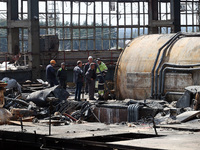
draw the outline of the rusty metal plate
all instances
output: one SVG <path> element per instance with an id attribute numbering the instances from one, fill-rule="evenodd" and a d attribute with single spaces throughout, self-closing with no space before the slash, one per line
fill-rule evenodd
<path id="1" fill-rule="evenodd" d="M 127 73 L 127 88 L 150 88 L 151 86 L 151 74 L 149 73 L 139 73 L 135 72 L 137 73 Z"/>
<path id="2" fill-rule="evenodd" d="M 193 81 L 192 74 L 183 74 L 177 73 L 179 74 L 175 73 L 177 74 L 173 73 L 168 73 L 166 76 L 165 85 L 165 89 L 167 90 L 171 90 L 175 89 L 177 92 L 177 90 L 180 91 L 184 91 L 185 87 L 192 85 L 193 85 Z"/>
<path id="3" fill-rule="evenodd" d="M 125 121 L 127 121 L 127 108 L 107 108 L 101 107 L 97 107 L 94 109 L 94 113 L 98 118 L 101 122 L 106 123 L 119 123 Z"/>

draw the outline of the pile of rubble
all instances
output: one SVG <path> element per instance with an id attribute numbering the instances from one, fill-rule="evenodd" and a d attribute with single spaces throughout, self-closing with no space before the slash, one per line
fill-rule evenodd
<path id="1" fill-rule="evenodd" d="M 86 100 L 80 102 L 69 99 L 70 94 L 73 94 L 74 90 L 69 88 L 67 91 L 60 87 L 56 86 L 49 88 L 48 83 L 43 81 L 40 79 L 35 83 L 28 81 L 20 85 L 16 80 L 7 78 L 3 78 L 0 83 L 0 101 L 1 99 L 0 110 L 0 124 L 14 124 L 21 125 L 23 122 L 59 125 L 67 125 L 77 123 L 82 123 L 86 121 L 96 121 L 100 122 L 100 115 L 99 119 L 95 114 L 101 115 L 100 114 L 106 115 L 107 111 L 114 109 L 123 109 L 127 114 L 123 114 L 124 116 L 123 120 L 127 120 L 127 122 L 133 123 L 136 125 L 152 123 L 155 125 L 178 124 L 192 120 L 196 119 L 197 121 L 200 117 L 200 86 L 193 86 L 187 87 L 185 93 L 178 101 L 174 101 L 170 103 L 164 100 L 133 100 L 127 99 L 122 101 L 114 100 L 110 100 L 101 102 L 93 101 L 84 101 Z M 102 111 L 95 111 L 100 107 L 109 109 L 102 109 Z M 4 86 L 6 90 L 4 92 Z"/>
<path id="2" fill-rule="evenodd" d="M 92 118 L 91 116 L 96 117 L 93 112 L 94 106 L 87 101 L 80 102 L 67 100 L 70 94 L 62 88 L 58 86 L 56 86 L 49 88 L 46 83 L 41 80 L 37 80 L 40 82 L 34 83 L 28 81 L 22 84 L 22 87 L 15 79 L 4 78 L 0 84 L 0 85 L 4 85 L 1 90 L 4 95 L 2 93 L 2 103 L 3 108 L 0 108 L 0 124 L 16 124 L 20 125 L 22 122 L 43 123 L 48 124 L 50 123 L 54 125 L 67 125 L 71 123 L 80 123 L 87 119 Z M 6 88 L 4 92 L 4 87 Z"/>
<path id="3" fill-rule="evenodd" d="M 0 62 L 0 71 L 11 70 L 24 70 L 29 68 L 29 65 L 21 65 L 13 63 L 6 62 L 2 62 L 1 64 Z"/>
<path id="4" fill-rule="evenodd" d="M 178 124 L 187 122 L 193 120 L 197 119 L 196 120 L 200 119 L 200 86 L 190 86 L 185 88 L 185 92 L 180 98 L 178 101 L 174 101 L 170 103 L 167 103 L 163 105 L 163 111 L 155 116 L 155 120 L 157 121 L 157 124 Z"/>
<path id="5" fill-rule="evenodd" d="M 128 121 L 131 122 L 138 122 L 135 124 L 141 123 L 141 124 L 154 122 L 157 125 L 161 125 L 178 124 L 185 123 L 191 121 L 200 123 L 200 86 L 190 86 L 185 88 L 185 93 L 180 97 L 178 101 L 173 101 L 170 103 L 164 100 L 149 100 L 151 99 L 137 101 L 135 100 L 128 100 L 127 104 L 128 106 Z"/>

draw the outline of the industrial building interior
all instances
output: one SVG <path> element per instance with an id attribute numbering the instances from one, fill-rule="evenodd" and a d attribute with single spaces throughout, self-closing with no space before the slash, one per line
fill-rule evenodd
<path id="1" fill-rule="evenodd" d="M 0 149 L 7 149 L 15 148 L 22 149 L 49 149 L 90 150 L 97 149 L 102 150 L 147 149 L 169 149 L 200 150 L 200 144 L 199 140 L 200 132 L 200 42 L 200 0 L 194 0 L 0 0 Z M 88 61 L 89 56 L 93 56 L 95 64 L 99 57 L 108 66 L 108 71 L 104 80 L 105 84 L 104 100 L 91 100 L 84 91 L 85 83 L 81 94 L 81 102 L 74 99 L 76 85 L 73 81 L 74 69 L 80 59 L 83 63 L 83 67 Z M 49 87 L 46 76 L 46 67 L 52 59 L 56 61 L 55 71 L 59 69 L 62 62 L 66 63 L 67 73 L 67 86 L 66 90 L 59 86 Z M 98 81 L 95 81 L 95 97 L 98 98 Z"/>

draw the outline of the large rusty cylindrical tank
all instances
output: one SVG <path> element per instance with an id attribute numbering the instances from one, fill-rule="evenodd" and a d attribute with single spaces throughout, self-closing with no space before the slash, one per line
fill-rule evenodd
<path id="1" fill-rule="evenodd" d="M 159 48 L 171 38 L 176 34 L 154 34 L 152 35 L 144 35 L 136 38 L 130 42 L 122 53 L 118 60 L 115 70 L 115 83 L 116 97 L 119 99 L 124 99 L 128 98 L 133 99 L 145 99 L 150 98 L 151 94 L 151 73 Z M 162 63 L 167 63 L 165 62 L 181 65 L 191 64 L 195 64 L 200 63 L 200 37 L 196 36 L 182 36 L 175 42 L 171 46 L 166 52 L 164 59 Z M 200 79 L 199 72 L 195 74 L 179 73 L 167 73 L 165 83 L 165 92 L 172 91 L 184 91 L 185 86 L 195 85 L 199 85 Z M 159 56 L 158 63 L 160 59 Z"/>

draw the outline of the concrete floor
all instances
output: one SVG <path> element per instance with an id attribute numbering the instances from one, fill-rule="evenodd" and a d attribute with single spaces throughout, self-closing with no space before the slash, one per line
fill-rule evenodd
<path id="1" fill-rule="evenodd" d="M 88 138 L 92 137 L 93 139 L 100 136 L 100 137 L 112 135 L 113 136 L 119 134 L 128 134 L 133 133 L 133 137 L 128 140 L 112 141 L 104 142 L 107 146 L 111 145 L 115 145 L 115 147 L 120 147 L 125 146 L 121 149 L 137 148 L 159 149 L 182 150 L 200 150 L 200 143 L 199 138 L 200 136 L 200 132 L 183 131 L 161 128 L 157 129 L 159 135 L 164 135 L 160 137 L 145 138 L 139 139 L 134 139 L 134 134 L 146 134 L 155 135 L 154 130 L 151 125 L 138 125 L 136 126 L 132 124 L 126 125 L 119 124 L 119 125 L 114 124 L 108 125 L 101 123 L 90 123 L 86 122 L 82 124 L 74 124 L 59 126 L 52 126 L 52 134 L 53 135 L 49 136 L 49 130 L 48 125 L 42 124 L 33 124 L 30 126 L 24 126 L 25 133 L 35 133 L 39 135 L 43 135 L 49 138 L 67 140 L 73 139 Z M 15 133 L 21 133 L 21 127 L 13 125 L 0 125 L 0 132 L 5 131 L 9 131 Z M 199 125 L 198 121 L 194 124 Z M 99 142 L 98 140 L 92 142 Z M 190 127 L 192 129 L 192 123 Z"/>
<path id="2" fill-rule="evenodd" d="M 156 136 L 152 124 L 141 124 L 136 125 L 131 123 L 120 123 L 110 124 L 98 123 L 84 122 L 80 124 L 72 123 L 69 125 L 51 126 L 51 135 L 49 135 L 49 126 L 44 123 L 36 123 L 38 124 L 28 123 L 24 122 L 23 131 L 22 133 L 21 126 L 13 125 L 0 125 L 0 150 L 1 148 L 1 141 L 10 141 L 5 139 L 7 134 L 12 138 L 18 142 L 19 138 L 17 135 L 21 136 L 22 134 L 28 142 L 29 139 L 25 137 L 30 137 L 30 138 L 30 142 L 32 138 L 39 137 L 44 139 L 41 141 L 50 141 L 45 145 L 51 147 L 51 142 L 55 146 L 65 147 L 67 145 L 60 145 L 59 141 L 69 142 L 73 142 L 78 144 L 83 143 L 82 145 L 86 145 L 93 146 L 89 149 L 94 149 L 93 147 L 97 147 L 99 149 L 152 149 L 187 150 L 200 150 L 200 143 L 199 139 L 200 135 L 200 120 L 196 119 L 187 123 L 168 125 L 162 125 L 158 126 L 157 131 L 159 136 Z M 68 100 L 74 100 L 74 90 L 70 91 L 72 93 Z M 83 100 L 88 99 L 88 95 L 84 95 Z M 38 140 L 39 145 L 44 143 Z M 124 135 L 124 137 L 118 136 L 120 135 Z M 98 94 L 95 94 L 96 99 Z M 94 100 L 93 103 L 97 103 Z M 21 139 L 22 142 L 25 139 Z"/>

